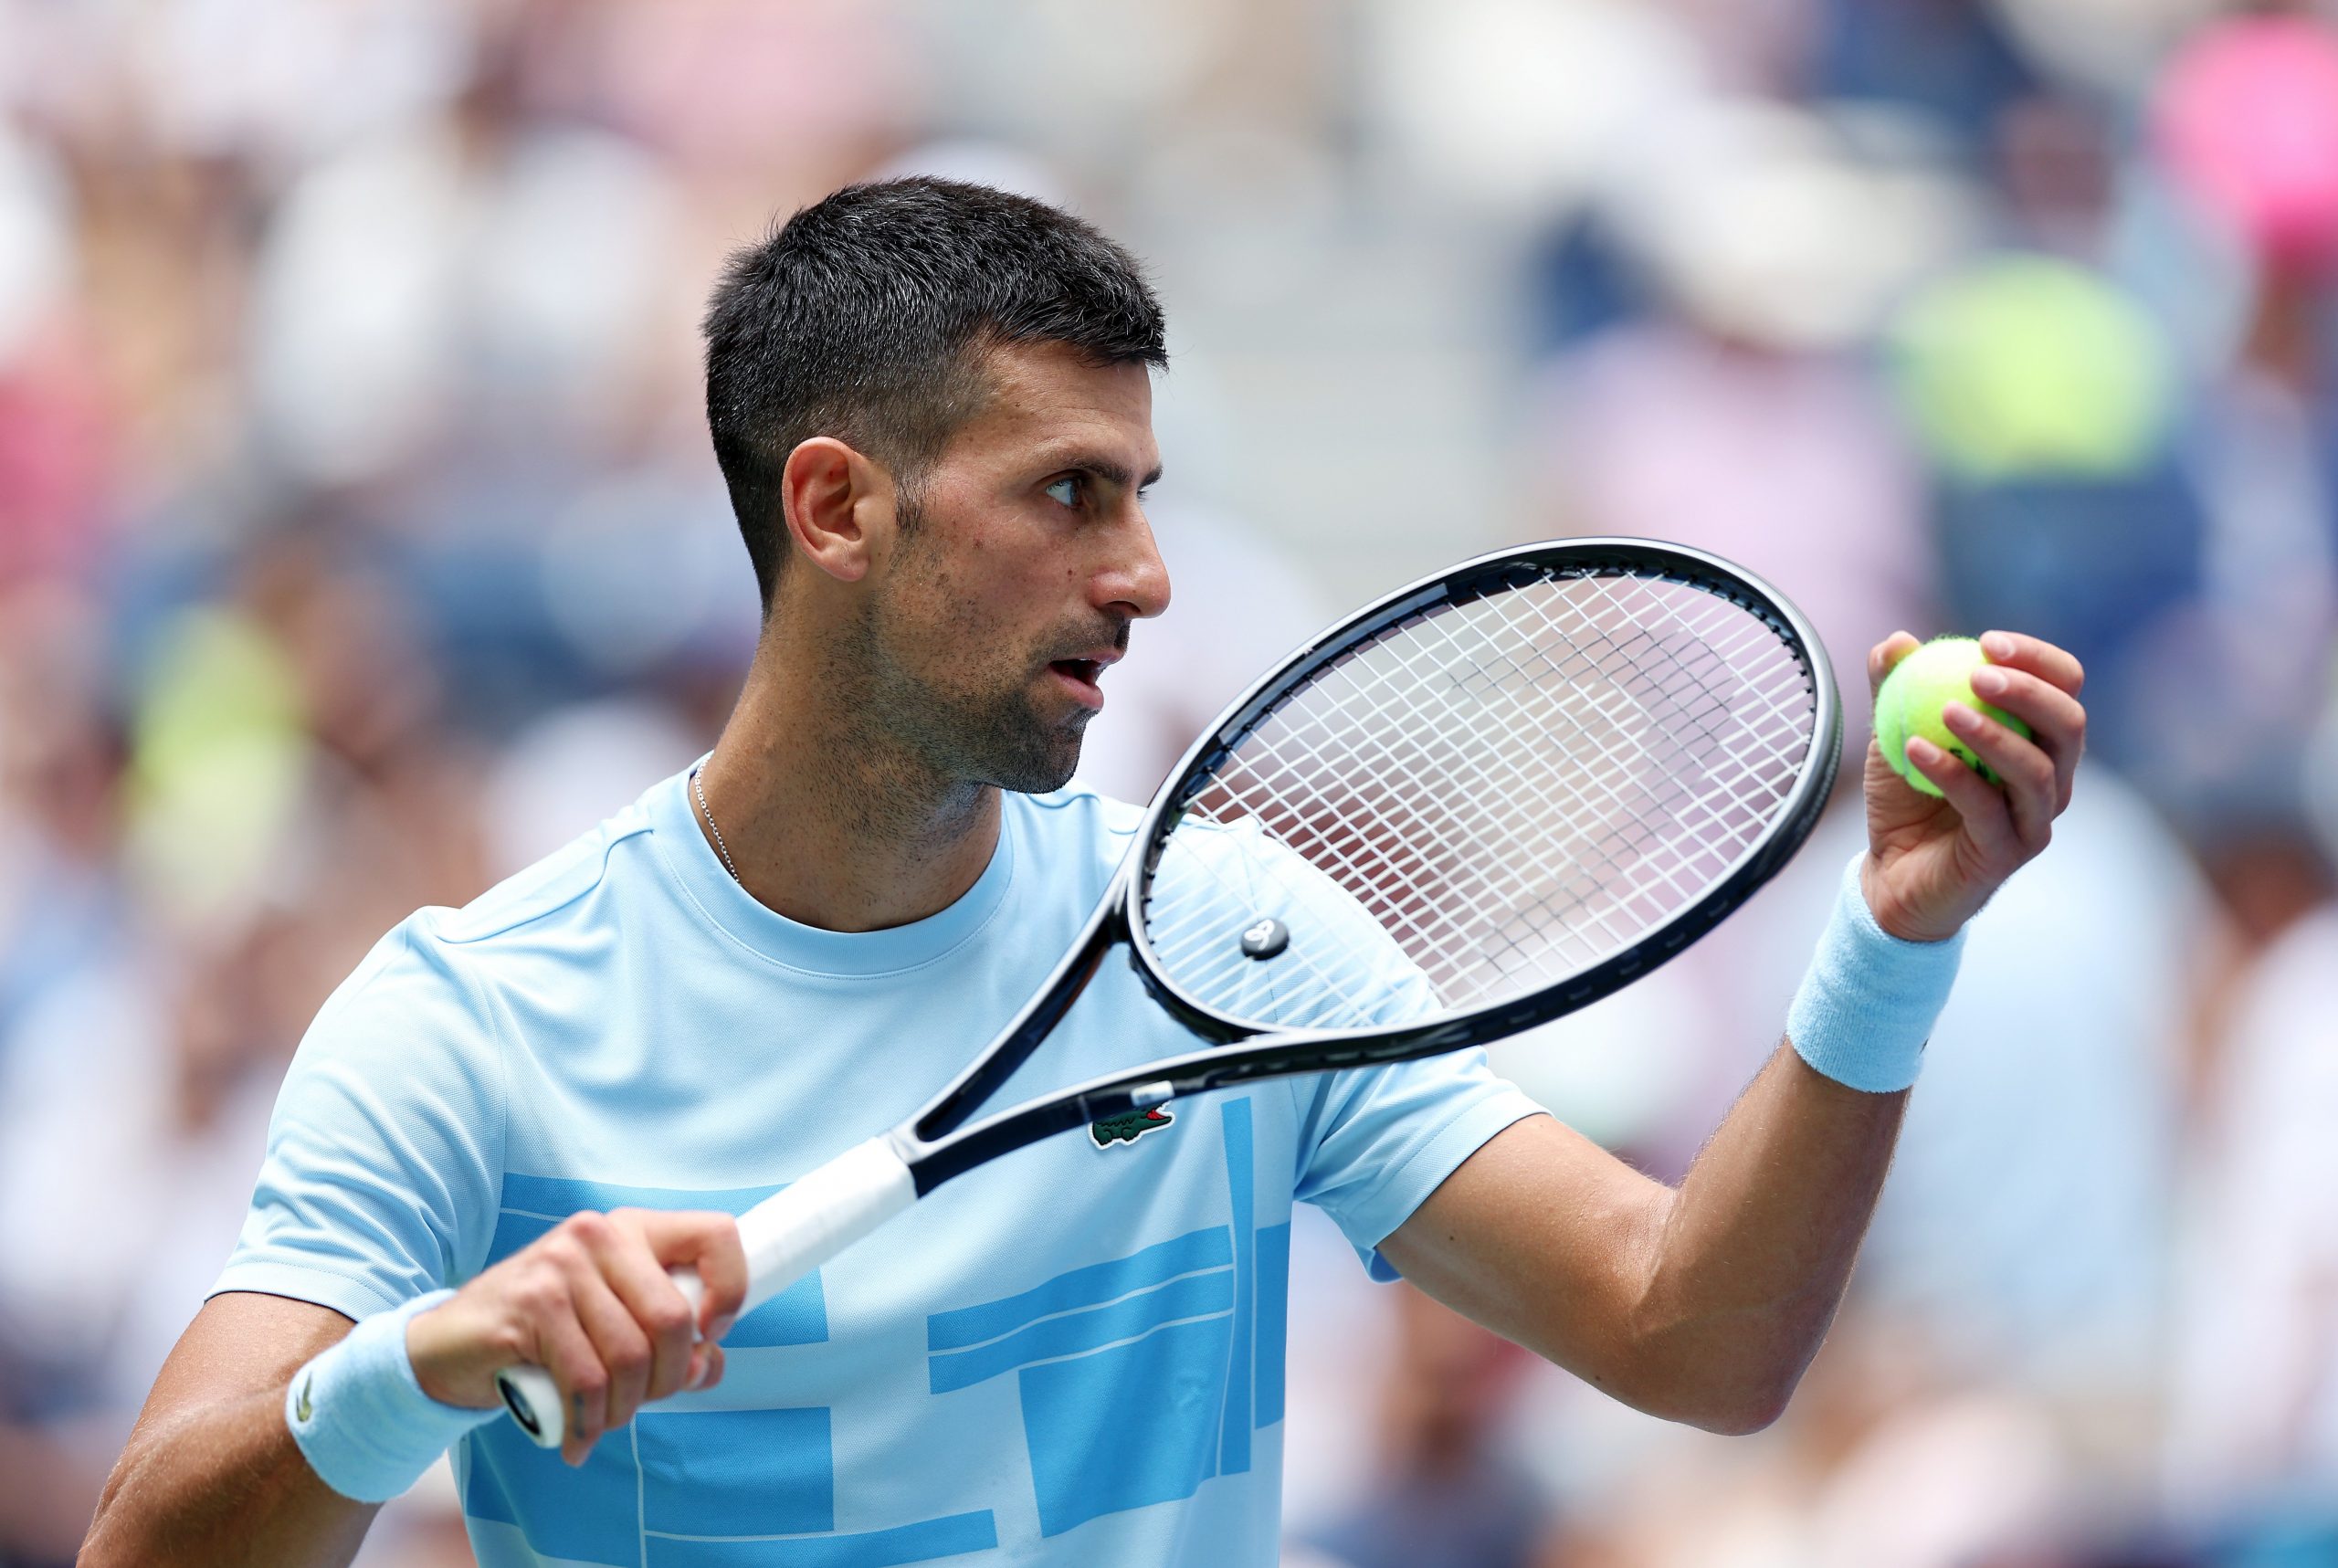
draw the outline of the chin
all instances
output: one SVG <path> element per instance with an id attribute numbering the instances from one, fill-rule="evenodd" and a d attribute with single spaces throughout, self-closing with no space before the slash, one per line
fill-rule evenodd
<path id="1" fill-rule="evenodd" d="M 1085 728 L 1093 712 L 1083 710 L 1067 719 L 1045 720 L 1027 708 L 1011 715 L 1001 713 L 966 735 L 964 754 L 975 763 L 962 775 L 999 789 L 1026 794 L 1049 793 L 1066 786 L 1075 772 L 1080 757 Z"/>
<path id="2" fill-rule="evenodd" d="M 994 775 L 986 781 L 1000 788 L 1016 793 L 1043 794 L 1064 788 L 1075 773 L 1080 757 L 1081 737 L 1076 731 L 1066 736 L 1061 735 L 1041 742 L 1017 756 L 1001 760 L 1001 765 L 988 771 Z"/>
<path id="3" fill-rule="evenodd" d="M 1079 759 L 1078 748 L 1074 745 L 1068 758 L 1060 760 L 1050 758 L 1044 762 L 1034 760 L 1029 763 L 1000 771 L 1000 775 L 989 781 L 999 788 L 1016 793 L 1033 794 L 1049 793 L 1066 787 L 1076 772 Z"/>

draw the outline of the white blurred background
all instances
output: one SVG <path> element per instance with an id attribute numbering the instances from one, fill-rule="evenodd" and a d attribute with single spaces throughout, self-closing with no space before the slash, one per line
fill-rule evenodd
<path id="1" fill-rule="evenodd" d="M 682 764 L 711 741 L 753 638 L 755 596 L 702 431 L 693 321 L 722 253 L 843 182 L 917 170 L 990 181 L 1072 205 L 1148 259 L 1173 321 L 1156 520 L 1178 601 L 1114 673 L 1084 776 L 1140 799 L 1224 696 L 1334 611 L 1470 551 L 1558 532 L 1643 533 L 1715 548 L 1766 575 L 1815 616 L 1859 700 L 1863 648 L 1890 630 L 2032 629 L 2087 661 L 2096 749 L 2062 834 L 1980 923 L 1850 1303 L 1786 1418 L 1755 1439 L 1715 1439 L 1638 1418 L 1400 1288 L 1370 1287 L 1327 1225 L 1298 1236 L 1289 1444 L 1290 1562 L 1353 1568 L 2221 1568 L 2338 1563 L 2338 726 L 2330 709 L 2338 571 L 2338 29 L 2312 7 L 2137 0 L 0 0 L 0 1566 L 67 1563 L 140 1397 L 228 1249 L 283 1065 L 313 1008 L 376 935 L 421 902 L 460 903 Z M 1674 1174 L 1771 1045 L 1858 825 L 1839 812 L 1794 873 L 1683 963 L 1501 1061 L 1555 1112 L 1653 1171 Z M 468 1563 L 450 1487 L 434 1481 L 384 1514 L 368 1568 Z"/>

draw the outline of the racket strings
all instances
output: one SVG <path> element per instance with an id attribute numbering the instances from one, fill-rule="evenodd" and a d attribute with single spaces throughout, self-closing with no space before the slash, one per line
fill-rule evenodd
<path id="1" fill-rule="evenodd" d="M 1495 782 L 1509 788 L 1513 798 L 1521 793 L 1532 798 L 1534 804 L 1540 808 L 1537 815 L 1546 821 L 1565 809 L 1545 794 L 1532 788 L 1530 780 L 1523 793 L 1517 789 L 1518 779 L 1490 781 L 1480 765 L 1473 771 L 1479 775 L 1473 778 L 1464 776 L 1462 782 L 1478 786 L 1477 790 L 1463 798 L 1476 800 L 1489 798 L 1484 787 L 1490 782 Z M 1380 867 L 1365 867 L 1353 856 L 1334 853 L 1328 858 L 1334 863 L 1334 868 L 1345 874 L 1340 880 L 1353 887 L 1359 879 L 1355 873 L 1364 872 L 1367 879 L 1385 886 L 1387 871 L 1405 868 L 1385 857 Z M 1417 951 L 1425 942 L 1434 943 L 1435 938 L 1424 929 L 1423 923 L 1417 917 L 1389 922 L 1400 939 L 1412 938 L 1408 945 Z M 1459 887 L 1457 890 L 1477 896 L 1481 908 L 1497 908 L 1505 901 L 1504 890 L 1488 879 L 1480 877 L 1480 888 Z M 1604 938 L 1606 945 L 1615 945 L 1638 934 L 1638 931 L 1620 931 L 1611 921 L 1605 918 L 1596 918 L 1592 924 L 1596 928 L 1586 933 L 1594 938 Z M 1563 924 L 1569 924 L 1569 916 L 1584 911 L 1554 901 L 1547 896 L 1528 900 L 1530 904 L 1540 904 L 1543 912 L 1554 914 Z M 1691 730 L 1702 730 L 1711 735 L 1711 724 L 1699 721 L 1699 716 L 1691 710 L 1684 712 L 1683 717 L 1688 721 L 1682 727 Z M 1525 949 L 1513 931 L 1501 931 L 1496 933 L 1505 947 L 1523 952 Z M 1400 764 L 1395 771 L 1404 775 L 1398 782 L 1416 785 L 1419 781 L 1414 770 Z M 1485 955 L 1500 968 L 1510 967 L 1501 962 L 1504 954 L 1501 946 L 1490 950 Z M 1521 671 L 1538 676 L 1543 672 L 1527 669 L 1514 656 L 1505 661 L 1512 671 Z M 1541 845 L 1530 842 L 1517 847 L 1530 851 L 1529 859 L 1535 858 L 1530 853 L 1536 848 L 1547 847 L 1551 835 L 1545 830 Z M 1603 855 L 1601 858 L 1608 863 L 1605 866 L 1589 868 L 1594 871 L 1605 870 L 1612 875 L 1616 868 L 1613 860 Z M 1535 911 L 1530 908 L 1527 911 L 1528 918 L 1522 923 L 1531 927 L 1535 923 L 1532 916 Z M 1401 832 L 1413 826 L 1409 824 L 1390 824 Z M 1491 661 L 1480 660 L 1480 668 L 1490 668 Z M 1319 763 L 1325 760 L 1319 750 L 1314 760 Z M 1441 628 L 1450 639 L 1450 625 Z M 1474 836 L 1482 843 L 1485 835 L 1480 831 Z M 1441 955 L 1450 959 L 1455 955 L 1448 950 Z M 1442 945 L 1448 950 L 1454 945 L 1449 942 Z M 1456 668 L 1467 670 L 1469 667 L 1466 663 Z M 1384 718 L 1386 711 L 1385 704 L 1380 704 Z M 1449 842 L 1454 836 L 1449 833 L 1445 836 Z M 1507 901 L 1519 902 L 1513 895 Z M 1433 958 L 1440 954 L 1433 952 L 1427 955 Z M 1632 924 L 1636 927 L 1643 922 L 1636 921 Z M 1553 662 L 1545 659 L 1539 662 L 1547 664 Z M 1596 917 L 1599 911 L 1591 910 Z"/>
<path id="2" fill-rule="evenodd" d="M 1569 805 L 1599 807 L 1576 790 L 1572 804 L 1556 801 L 1521 771 L 1513 770 L 1513 777 L 1498 780 L 1480 778 L 1470 782 L 1495 786 L 1490 793 L 1482 789 L 1471 798 L 1481 800 L 1498 797 L 1515 803 L 1525 797 L 1546 813 L 1545 821 L 1554 823 L 1564 818 Z M 1509 670 L 1525 683 L 1519 688 L 1531 699 L 1521 716 L 1555 729 L 1560 721 L 1579 732 L 1587 728 L 1551 702 L 1534 703 L 1533 697 L 1546 697 L 1542 673 L 1522 665 L 1514 656 L 1504 658 Z M 1606 795 L 1606 806 L 1632 817 L 1638 825 L 1653 832 L 1680 831 L 1677 824 L 1651 824 L 1628 796 L 1616 790 L 1606 773 L 1560 769 L 1549 776 L 1563 786 L 1578 778 L 1600 789 Z M 1575 845 L 1565 844 L 1555 830 L 1547 830 L 1532 840 L 1513 846 L 1532 859 L 1547 859 L 1550 855 L 1568 849 L 1587 850 L 1602 864 L 1585 868 L 1587 872 L 1606 871 L 1620 878 L 1624 871 L 1596 841 Z M 1620 946 L 1639 935 L 1638 930 L 1617 930 L 1598 910 L 1552 909 L 1551 912 L 1564 923 L 1572 913 L 1588 914 L 1599 927 L 1607 945 Z M 1516 898 L 1518 889 L 1500 887 L 1483 877 L 1489 908 Z M 1466 658 L 1474 653 L 1451 636 L 1450 627 L 1438 627 L 1451 651 Z M 1674 883 L 1675 895 L 1694 897 L 1694 890 L 1680 887 L 1671 868 L 1657 861 L 1657 869 Z M 1630 760 L 1646 766 L 1655 765 L 1656 759 L 1644 754 Z M 1688 727 L 1696 728 L 1696 715 L 1685 712 L 1681 717 Z"/>
<path id="3" fill-rule="evenodd" d="M 1354 1027 L 1386 1022 L 1391 1005 L 1415 1013 L 1471 1009 L 1548 985 L 1633 945 L 1707 892 L 1762 836 L 1794 790 L 1817 721 L 1810 673 L 1796 648 L 1764 618 L 1724 596 L 1670 579 L 1615 574 L 1538 583 L 1430 609 L 1383 631 L 1285 696 L 1218 766 L 1163 841 L 1145 901 L 1145 931 L 1159 967 L 1188 994 L 1220 1012 L 1280 1027 Z M 1246 954 L 1241 934 L 1269 916 L 1286 923 L 1289 947 L 1265 961 Z"/>
<path id="4" fill-rule="evenodd" d="M 1732 712 L 1717 688 L 1717 681 L 1752 651 L 1775 642 L 1767 625 L 1708 596 L 1704 605 L 1714 625 L 1690 626 L 1677 613 L 1678 597 L 1655 605 L 1704 658 L 1701 668 L 1691 668 L 1679 658 L 1681 642 L 1638 631 L 1622 645 L 1602 637 L 1619 655 L 1631 656 L 1636 643 L 1675 667 L 1669 692 L 1693 691 L 1704 700 L 1682 706 L 1669 733 L 1688 732 L 1704 739 L 1708 758 L 1718 749 L 1767 745 L 1769 756 L 1752 758 L 1753 766 L 1735 776 L 1714 776 L 1704 791 L 1660 787 L 1691 782 L 1696 773 L 1667 766 L 1668 760 L 1646 753 L 1631 761 L 1657 771 L 1647 810 L 1601 773 L 1610 803 L 1647 836 L 1625 835 L 1629 847 L 1642 851 L 1659 840 L 1696 850 L 1690 858 L 1642 854 L 1627 870 L 1615 856 L 1600 851 L 1601 867 L 1625 879 L 1608 889 L 1606 899 L 1575 910 L 1541 899 L 1535 909 L 1566 925 L 1572 913 L 1589 913 L 1610 952 L 1629 944 L 1701 893 L 1760 836 L 1772 809 L 1786 798 L 1807 739 L 1795 728 L 1769 734 L 1745 725 L 1725 737 L 1716 725 Z M 1771 695 L 1757 685 L 1726 689 L 1758 699 Z M 1639 914 L 1620 930 L 1609 916 L 1617 910 Z M 1715 636 L 1718 626 L 1734 619 L 1736 637 Z M 1761 811 L 1747 812 L 1749 784 Z M 1606 954 L 1596 950 L 1576 956 L 1587 960 Z M 1628 683 L 1617 689 L 1637 701 Z"/>
<path id="5" fill-rule="evenodd" d="M 1507 776 L 1495 776 L 1482 757 L 1456 757 L 1453 782 L 1469 787 L 1453 810 L 1454 823 L 1466 830 L 1460 835 L 1428 833 L 1428 839 L 1482 844 L 1490 836 L 1482 820 L 1494 806 L 1472 810 L 1473 803 L 1528 804 L 1539 809 L 1546 826 L 1533 841 L 1511 847 L 1531 855 L 1555 853 L 1565 847 L 1555 825 L 1589 803 L 1563 771 L 1551 774 L 1548 782 L 1574 798 L 1558 799 L 1540 782 L 1502 760 Z M 1424 876 L 1411 885 L 1424 885 L 1427 877 L 1442 877 L 1445 897 L 1480 897 L 1490 908 L 1515 896 L 1516 889 L 1504 886 L 1496 867 L 1483 856 L 1449 856 L 1438 865 L 1416 849 L 1414 857 Z M 1460 935 L 1429 906 L 1427 921 L 1409 911 L 1382 923 L 1413 949 L 1448 947 Z M 1421 836 L 1417 813 L 1391 812 L 1387 828 L 1407 845 L 1416 844 Z M 1423 783 L 1416 769 L 1399 764 L 1391 767 L 1394 783 L 1420 786 Z M 1354 885 L 1357 865 L 1335 855 L 1343 885 Z M 1606 855 L 1594 844 L 1590 851 L 1604 860 Z M 1410 799 L 1433 798 L 1425 792 Z"/>
<path id="6" fill-rule="evenodd" d="M 1478 786 L 1471 794 L 1462 798 L 1480 802 L 1491 797 L 1485 787 L 1490 783 L 1496 784 L 1498 790 L 1507 791 L 1507 797 L 1515 802 L 1521 795 L 1527 796 L 1539 810 L 1538 814 L 1546 821 L 1563 813 L 1564 808 L 1546 793 L 1533 788 L 1531 781 L 1515 777 L 1495 781 L 1485 777 L 1483 768 L 1473 770 L 1480 775 L 1473 778 L 1464 778 L 1463 782 Z M 1617 944 L 1639 933 L 1636 931 L 1620 931 L 1608 920 L 1601 919 L 1596 921 L 1598 930 L 1597 934 L 1604 935 L 1611 944 Z M 1681 728 L 1704 731 L 1710 735 L 1711 724 L 1701 721 L 1701 716 L 1692 710 L 1683 711 Z M 1580 912 L 1563 906 L 1554 907 L 1549 898 L 1533 900 L 1543 905 L 1547 912 L 1554 913 L 1563 923 L 1567 923 L 1567 917 L 1572 913 Z M 1481 900 L 1481 907 L 1497 907 L 1504 901 L 1504 889 L 1490 886 L 1482 890 L 1494 896 Z M 1549 847 L 1550 836 L 1546 831 L 1541 841 L 1520 844 L 1516 847 L 1528 851 L 1528 859 L 1539 858 L 1532 852 Z M 1419 938 L 1418 921 L 1399 923 L 1395 930 L 1400 936 L 1410 935 Z M 1536 676 L 1543 672 L 1525 669 L 1514 657 L 1504 661 L 1512 671 Z M 1630 803 L 1612 791 L 1608 792 L 1610 805 L 1620 805 L 1629 812 Z M 1612 874 L 1616 869 L 1613 860 L 1603 854 L 1598 858 L 1608 862 L 1604 868 Z M 1350 872 L 1357 868 L 1353 860 L 1349 860 L 1340 868 Z M 1640 813 L 1631 812 L 1644 826 L 1648 819 Z M 1501 954 L 1497 951 L 1488 955 L 1499 962 Z M 1448 625 L 1438 629 L 1446 632 L 1450 642 L 1450 628 Z M 1554 776 L 1564 779 L 1570 775 L 1563 770 Z M 1474 890 L 1466 887 L 1453 890 L 1467 893 Z M 1594 866 L 1587 870 L 1597 872 L 1604 868 Z M 1543 716 L 1530 712 L 1527 716 L 1531 719 Z M 1585 726 L 1575 725 L 1570 727 L 1579 731 Z M 1522 781 L 1527 786 L 1522 790 L 1518 787 Z M 1678 891 L 1678 878 L 1673 877 L 1675 887 Z M 1476 836 L 1481 842 L 1484 837 L 1481 833 Z M 1670 876 L 1669 868 L 1658 865 Z M 1508 945 L 1518 945 L 1513 938 Z M 1343 879 L 1353 881 L 1353 877 Z M 1517 901 L 1513 897 L 1507 901 Z M 1393 825 L 1401 828 L 1405 825 Z"/>

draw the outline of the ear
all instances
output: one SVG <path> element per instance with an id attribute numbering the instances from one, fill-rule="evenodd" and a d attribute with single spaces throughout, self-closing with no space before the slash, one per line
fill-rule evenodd
<path id="1" fill-rule="evenodd" d="M 858 582 L 889 542 L 893 526 L 895 486 L 888 471 L 844 442 L 827 436 L 803 440 L 790 453 L 784 467 L 781 488 L 785 521 L 794 551 L 828 576 L 843 582 Z"/>

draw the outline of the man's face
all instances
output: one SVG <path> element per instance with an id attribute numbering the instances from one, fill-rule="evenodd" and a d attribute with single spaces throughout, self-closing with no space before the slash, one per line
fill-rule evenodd
<path id="1" fill-rule="evenodd" d="M 1104 701 L 1098 678 L 1126 647 L 1132 620 L 1161 613 L 1170 587 L 1141 505 L 1143 489 L 1158 476 L 1148 371 L 1143 365 L 1094 366 L 1060 343 L 1002 347 L 990 358 L 988 399 L 927 468 L 876 572 L 861 653 L 881 717 L 924 763 L 944 775 L 1022 792 L 1058 789 L 1072 776 L 1084 728 Z"/>

